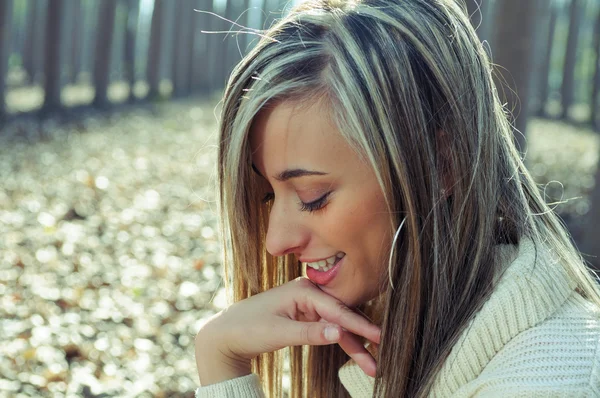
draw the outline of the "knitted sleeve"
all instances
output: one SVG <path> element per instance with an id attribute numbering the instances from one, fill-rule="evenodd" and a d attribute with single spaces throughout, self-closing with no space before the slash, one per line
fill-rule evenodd
<path id="1" fill-rule="evenodd" d="M 262 389 L 258 375 L 254 374 L 247 375 L 202 387 L 197 388 L 195 394 L 195 398 L 264 398 L 264 393 Z"/>

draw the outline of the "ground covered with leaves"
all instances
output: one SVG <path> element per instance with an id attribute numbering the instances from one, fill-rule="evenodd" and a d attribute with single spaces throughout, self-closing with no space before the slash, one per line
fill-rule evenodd
<path id="1" fill-rule="evenodd" d="M 21 397 L 107 397 L 190 397 L 198 384 L 193 346 L 195 333 L 206 318 L 224 307 L 225 297 L 220 278 L 220 259 L 214 199 L 215 131 L 215 102 L 191 101 L 131 107 L 105 114 L 89 112 L 41 121 L 17 119 L 3 128 L 0 135 L 0 314 L 0 396 Z M 587 196 L 593 186 L 599 148 L 598 135 L 549 121 L 532 121 L 530 133 L 529 165 L 536 179 L 545 186 L 550 200 L 574 198 L 556 208 L 575 229 L 590 207 Z"/>

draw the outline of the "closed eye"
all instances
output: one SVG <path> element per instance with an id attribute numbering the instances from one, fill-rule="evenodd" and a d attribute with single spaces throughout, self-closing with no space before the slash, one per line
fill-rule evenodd
<path id="1" fill-rule="evenodd" d="M 301 211 L 305 211 L 312 212 L 322 209 L 327 203 L 327 201 L 331 193 L 332 192 L 328 192 L 318 199 L 309 203 L 300 202 L 301 204 Z"/>
<path id="2" fill-rule="evenodd" d="M 331 192 L 329 192 L 314 201 L 307 203 L 300 201 L 300 210 L 303 211 L 314 212 L 319 210 L 323 208 L 326 204 Z M 266 204 L 274 200 L 276 194 L 269 192 L 262 198 L 262 203 Z"/>

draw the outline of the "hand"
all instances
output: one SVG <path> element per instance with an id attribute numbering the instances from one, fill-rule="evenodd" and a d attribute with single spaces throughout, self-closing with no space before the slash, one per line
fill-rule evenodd
<path id="1" fill-rule="evenodd" d="M 380 344 L 380 328 L 347 307 L 340 301 L 322 291 L 308 279 L 301 277 L 282 285 L 236 303 L 210 318 L 197 334 L 195 342 L 197 363 L 201 385 L 211 384 L 250 373 L 250 360 L 263 353 L 271 352 L 289 346 L 338 344 L 358 365 L 368 375 L 375 377 L 375 360 L 360 341 L 360 335 L 377 344 Z"/>

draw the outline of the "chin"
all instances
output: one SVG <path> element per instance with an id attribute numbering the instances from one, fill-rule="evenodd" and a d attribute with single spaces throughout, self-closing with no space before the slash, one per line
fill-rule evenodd
<path id="1" fill-rule="evenodd" d="M 328 286 L 323 286 L 319 288 L 324 292 L 342 302 L 346 306 L 350 308 L 354 308 L 367 303 L 375 298 L 379 295 L 373 295 L 366 292 L 357 292 L 355 291 L 351 293 L 345 292 L 347 293 L 336 291 L 336 289 L 327 287 Z M 356 294 L 359 293 L 359 295 Z"/>

